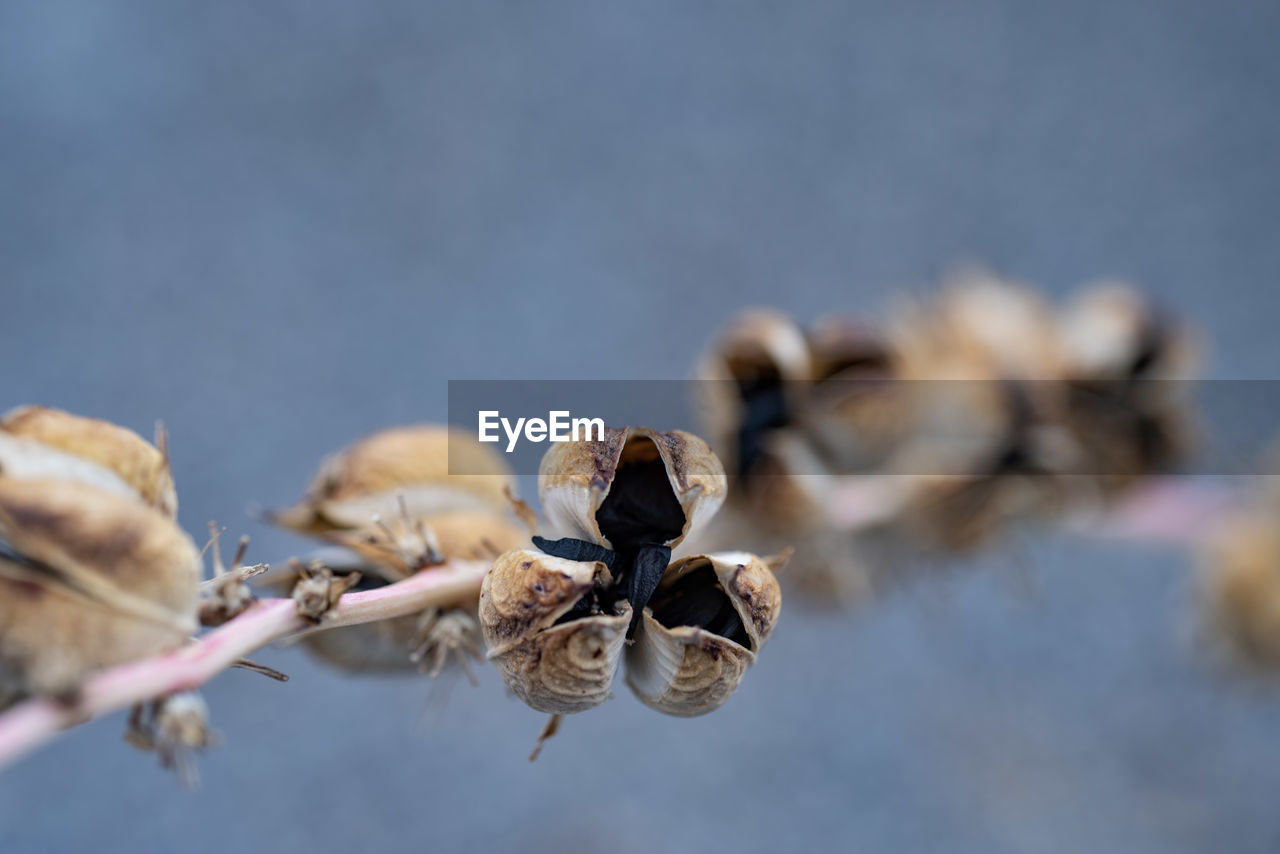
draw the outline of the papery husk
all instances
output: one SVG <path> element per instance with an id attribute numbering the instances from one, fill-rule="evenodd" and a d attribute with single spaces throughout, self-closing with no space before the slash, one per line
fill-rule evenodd
<path id="1" fill-rule="evenodd" d="M 569 537 L 614 547 L 601 531 L 597 514 L 610 492 L 621 461 L 627 458 L 642 459 L 654 453 L 661 459 L 672 491 L 684 515 L 684 523 L 679 535 L 665 540 L 664 545 L 675 547 L 708 521 L 723 503 L 727 490 L 727 479 L 719 459 L 699 437 L 683 431 L 659 432 L 646 427 L 606 428 L 603 440 L 554 443 L 544 456 L 539 471 L 539 492 L 551 535 L 558 538 Z"/>
<path id="2" fill-rule="evenodd" d="M 0 535 L 9 554 L 0 558 L 0 687 L 0 693 L 72 696 L 89 672 L 178 648 L 196 631 L 201 562 L 195 544 L 167 516 L 139 502 L 72 481 L 0 479 Z"/>
<path id="3" fill-rule="evenodd" d="M 701 358 L 696 371 L 694 404 L 701 424 L 713 447 L 729 471 L 739 471 L 738 431 L 746 415 L 745 396 L 768 387 L 781 395 L 788 409 L 795 410 L 806 383 L 813 377 L 813 366 L 804 332 L 793 320 L 783 313 L 772 309 L 747 309 L 735 316 L 718 335 L 711 349 Z"/>
<path id="4" fill-rule="evenodd" d="M 165 453 L 132 431 L 106 421 L 77 415 L 44 406 L 23 406 L 9 411 L 0 420 L 0 473 L 13 478 L 50 478 L 74 480 L 109 491 L 132 496 L 172 518 L 176 515 L 177 497 L 169 461 Z"/>
<path id="5" fill-rule="evenodd" d="M 509 688 L 532 709 L 553 714 L 576 713 L 598 706 L 610 698 L 613 679 L 618 667 L 632 613 L 629 605 L 622 600 L 607 613 L 597 613 L 558 623 L 586 595 L 606 589 L 610 580 L 607 567 L 603 563 L 570 561 L 527 549 L 508 551 L 497 560 L 483 581 L 480 602 L 480 619 L 489 655 Z"/>
<path id="6" fill-rule="evenodd" d="M 772 571 L 763 559 L 745 552 L 725 552 L 708 555 L 692 555 L 672 562 L 652 602 L 660 602 L 662 595 L 686 573 L 710 565 L 718 582 L 718 594 L 728 598 L 741 621 L 745 644 L 692 625 L 664 625 L 655 615 L 655 608 L 646 608 L 633 645 L 626 651 L 627 684 L 643 703 L 663 713 L 684 717 L 700 716 L 721 707 L 730 697 L 774 629 L 781 609 L 781 591 Z"/>
<path id="7" fill-rule="evenodd" d="M 1204 551 L 1204 567 L 1201 583 L 1208 625 L 1214 637 L 1241 663 L 1272 671 L 1280 667 L 1280 527 L 1273 503 L 1240 512 L 1215 531 Z"/>
<path id="8" fill-rule="evenodd" d="M 1195 438 L 1189 387 L 1199 362 L 1199 348 L 1189 328 L 1176 321 L 1129 284 L 1106 281 L 1081 292 L 1061 314 L 1060 323 L 1064 349 L 1067 401 L 1064 421 L 1087 455 L 1081 474 L 1090 475 L 1106 495 L 1116 495 L 1146 476 L 1171 470 L 1190 455 Z"/>
<path id="9" fill-rule="evenodd" d="M 461 430 L 435 425 L 417 425 L 384 430 L 360 440 L 326 459 L 301 503 L 270 514 L 271 522 L 302 533 L 321 534 L 334 530 L 364 527 L 376 516 L 388 518 L 401 514 L 403 506 L 413 518 L 460 510 L 505 510 L 508 506 L 504 491 L 515 484 L 508 466 L 501 456 Z"/>

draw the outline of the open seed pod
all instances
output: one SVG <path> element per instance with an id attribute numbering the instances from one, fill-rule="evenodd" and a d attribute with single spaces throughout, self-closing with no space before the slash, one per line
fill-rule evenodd
<path id="1" fill-rule="evenodd" d="M 1066 361 L 1066 423 L 1086 453 L 1081 474 L 1090 474 L 1107 493 L 1115 493 L 1145 475 L 1169 470 L 1189 454 L 1193 431 L 1188 386 L 1197 362 L 1196 347 L 1188 329 L 1175 321 L 1130 286 L 1108 282 L 1085 291 L 1065 310 L 1060 321 Z"/>
<path id="2" fill-rule="evenodd" d="M 618 552 L 643 541 L 674 547 L 711 518 L 723 502 L 727 488 L 726 475 L 718 458 L 700 438 L 684 431 L 659 432 L 646 427 L 606 428 L 603 440 L 553 444 L 542 459 L 539 474 L 539 492 L 552 535 L 598 543 Z"/>
<path id="3" fill-rule="evenodd" d="M 425 612 L 352 626 L 305 633 L 301 642 L 308 651 L 330 665 L 351 673 L 409 673 L 421 670 L 437 676 L 451 660 L 466 668 L 467 657 L 479 655 L 481 638 L 477 621 L 478 593 L 444 603 Z M 497 513 L 459 512 L 438 515 L 418 521 L 440 560 L 457 559 L 490 560 L 509 549 L 516 548 L 527 539 L 527 533 Z M 390 528 L 391 540 L 362 531 L 348 532 L 349 541 L 335 534 L 335 539 L 352 550 L 352 562 L 331 567 L 336 573 L 359 571 L 361 578 L 351 590 L 374 590 L 408 577 L 413 572 L 405 561 L 399 532 Z M 296 570 L 277 575 L 271 582 L 274 588 L 287 593 L 298 579 Z"/>
<path id="4" fill-rule="evenodd" d="M 1062 507 L 1070 484 L 1061 475 L 1075 471 L 1080 463 L 1079 449 L 1062 425 L 1062 358 L 1053 318 L 1047 306 L 1032 291 L 989 277 L 972 275 L 951 282 L 935 300 L 903 310 L 893 324 L 891 337 L 909 399 L 906 435 L 886 462 L 883 471 L 902 476 L 911 493 L 902 514 L 904 532 L 946 549 L 969 548 L 982 543 L 1006 521 L 1028 515 L 1050 513 Z"/>
<path id="5" fill-rule="evenodd" d="M 301 503 L 269 515 L 272 522 L 303 533 L 323 535 L 333 531 L 367 526 L 375 516 L 389 518 L 403 513 L 414 519 L 449 511 L 468 510 L 507 510 L 504 489 L 514 485 L 509 469 L 502 457 L 462 431 L 432 424 L 393 428 L 370 435 L 325 460 Z M 449 474 L 451 463 L 457 474 Z"/>
<path id="6" fill-rule="evenodd" d="M 26 406 L 11 410 L 0 419 L 0 472 L 11 478 L 50 478 L 83 482 L 104 490 L 135 498 L 171 517 L 176 515 L 177 499 L 169 462 L 165 451 L 149 443 L 132 431 L 102 420 L 80 416 L 43 406 Z"/>
<path id="7" fill-rule="evenodd" d="M 889 341 L 882 333 L 863 322 L 848 317 L 830 316 L 815 323 L 808 333 L 815 368 L 814 380 L 796 420 L 822 456 L 830 461 L 833 470 L 843 473 L 863 471 L 880 464 L 902 435 L 907 396 L 898 376 L 896 358 Z"/>
<path id="8" fill-rule="evenodd" d="M 696 372 L 696 401 L 700 420 L 729 470 L 739 475 L 748 475 L 756 458 L 759 442 L 771 431 L 785 426 L 791 422 L 804 385 L 812 378 L 813 366 L 804 333 L 795 322 L 781 312 L 765 309 L 748 309 L 733 318 L 701 361 Z"/>
<path id="9" fill-rule="evenodd" d="M 900 307 L 890 324 L 888 341 L 900 364 L 902 378 L 925 380 L 988 380 L 994 378 L 1038 380 L 1060 379 L 1062 372 L 1062 355 L 1054 317 L 1048 305 L 1031 290 L 986 274 L 969 273 L 948 280 L 934 299 Z"/>
<path id="10" fill-rule="evenodd" d="M 612 580 L 605 563 L 562 559 L 529 549 L 515 549 L 500 556 L 485 577 L 480 596 L 480 620 L 488 652 L 509 688 L 534 710 L 557 714 L 580 712 L 599 705 L 608 700 L 631 618 L 631 609 L 625 600 L 613 600 L 608 591 Z"/>
<path id="11" fill-rule="evenodd" d="M 15 696 L 42 694 L 71 697 L 89 672 L 176 648 L 196 631 L 200 557 L 194 543 L 167 516 L 134 500 L 73 481 L 0 479 L 0 694 Z"/>
<path id="12" fill-rule="evenodd" d="M 1120 282 L 1103 282 L 1082 290 L 1061 314 L 1060 323 L 1066 373 L 1073 379 L 1112 380 L 1186 380 L 1194 373 L 1198 360 L 1197 347 L 1190 330 L 1164 311 L 1134 287 Z"/>
<path id="13" fill-rule="evenodd" d="M 743 551 L 684 557 L 672 563 L 644 614 L 634 644 L 626 651 L 627 683 L 643 703 L 666 714 L 689 717 L 705 714 L 723 705 L 738 687 L 744 673 L 770 636 L 780 613 L 781 591 L 770 567 L 763 559 Z"/>

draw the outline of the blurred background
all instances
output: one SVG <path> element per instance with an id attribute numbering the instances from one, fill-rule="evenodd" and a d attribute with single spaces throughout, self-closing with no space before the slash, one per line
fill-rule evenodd
<path id="1" fill-rule="evenodd" d="M 169 426 L 184 527 L 198 537 L 210 518 L 253 536 L 250 558 L 274 561 L 305 546 L 250 519 L 245 508 L 295 499 L 322 455 L 381 425 L 445 418 L 447 379 L 683 378 L 714 330 L 742 305 L 776 305 L 806 321 L 831 310 L 878 313 L 899 295 L 925 291 L 950 264 L 975 260 L 1059 294 L 1100 275 L 1133 278 L 1204 329 L 1215 378 L 1275 378 L 1280 310 L 1280 146 L 1278 6 L 1263 2 L 862 2 L 613 4 L 250 2 L 0 4 L 0 408 L 37 401 L 116 421 L 148 434 L 159 417 Z M 0 776 L 0 848 L 6 852 L 561 850 L 764 851 L 794 847 L 906 852 L 1265 852 L 1280 848 L 1280 692 L 1235 681 L 1200 654 L 1191 614 L 1192 561 L 1175 551 L 1054 536 L 1029 538 L 850 614 L 787 610 L 769 649 L 725 709 L 696 721 L 661 717 L 628 695 L 570 721 L 533 766 L 524 760 L 544 719 L 507 696 L 491 669 L 431 712 L 428 679 L 346 680 L 289 649 L 259 656 L 294 677 L 284 686 L 241 671 L 221 675 L 205 692 L 226 744 L 201 759 L 202 788 L 193 795 L 121 742 L 120 716 L 80 728 Z"/>

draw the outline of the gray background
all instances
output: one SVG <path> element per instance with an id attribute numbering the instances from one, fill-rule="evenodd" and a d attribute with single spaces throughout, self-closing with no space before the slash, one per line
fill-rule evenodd
<path id="1" fill-rule="evenodd" d="M 170 426 L 185 527 L 197 533 L 211 517 L 254 535 L 253 556 L 274 559 L 299 545 L 250 521 L 245 506 L 293 499 L 322 454 L 379 425 L 443 417 L 447 378 L 681 378 L 713 328 L 740 304 L 777 304 L 807 319 L 831 309 L 878 312 L 894 294 L 926 287 L 947 264 L 973 258 L 1061 293 L 1081 280 L 1114 273 L 1145 282 L 1207 331 L 1214 377 L 1275 377 L 1280 311 L 1278 5 L 1264 2 L 861 2 L 596 4 L 257 2 L 108 4 L 88 1 L 0 6 L 0 406 L 40 400 L 148 430 L 158 416 Z M 664 719 L 626 696 L 572 721 L 535 766 L 523 761 L 542 719 L 506 696 L 492 671 L 477 690 L 456 686 L 444 711 L 424 724 L 425 681 L 343 681 L 290 650 L 263 655 L 295 677 L 284 687 L 238 671 L 218 678 L 206 692 L 227 744 L 201 761 L 204 787 L 193 796 L 120 743 L 119 717 L 85 726 L 0 776 L 0 851 L 17 852 L 413 851 L 492 848 L 764 851 L 799 846 L 897 852 L 1274 851 L 1280 844 L 1280 695 L 1224 676 L 1191 640 L 1190 562 L 1178 553 L 1062 537 L 1033 538 L 854 614 L 786 613 L 772 645 L 728 707 L 698 721 Z M 1017 568 L 1029 566 L 1037 589 L 1025 593 Z"/>

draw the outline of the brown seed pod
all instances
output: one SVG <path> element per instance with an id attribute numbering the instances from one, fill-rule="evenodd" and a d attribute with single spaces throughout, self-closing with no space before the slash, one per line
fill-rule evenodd
<path id="1" fill-rule="evenodd" d="M 818 320 L 808 332 L 815 367 L 814 381 L 796 418 L 799 427 L 836 474 L 863 471 L 880 464 L 901 437 L 908 398 L 905 387 L 897 381 L 899 371 L 891 344 L 883 334 L 857 319 L 834 316 Z"/>
<path id="2" fill-rule="evenodd" d="M 89 672 L 176 648 L 196 631 L 200 556 L 193 542 L 168 517 L 138 502 L 75 481 L 0 479 L 0 694 L 15 696 L 34 694 L 72 696 Z"/>
<path id="3" fill-rule="evenodd" d="M 907 433 L 884 465 L 883 471 L 904 477 L 903 530 L 911 538 L 922 538 L 943 549 L 966 549 L 982 543 L 1011 518 L 1056 512 L 1062 507 L 1071 484 L 1061 476 L 1080 466 L 1080 450 L 1062 424 L 1062 358 L 1054 318 L 1046 304 L 1030 290 L 987 276 L 971 275 L 955 280 L 934 300 L 901 311 L 892 327 L 891 338 L 909 400 L 906 419 Z"/>
<path id="4" fill-rule="evenodd" d="M 1162 310 L 1135 287 L 1119 282 L 1103 282 L 1080 291 L 1061 314 L 1059 322 L 1066 374 L 1072 379 L 1109 380 L 1185 380 L 1192 376 L 1199 360 L 1197 346 L 1190 329 Z"/>
<path id="5" fill-rule="evenodd" d="M 1053 314 L 1049 306 L 1032 290 L 983 273 L 967 273 L 950 279 L 933 299 L 901 307 L 889 325 L 888 339 L 905 380 L 988 380 L 995 379 L 1053 380 L 1061 378 L 1063 357 Z"/>
<path id="6" fill-rule="evenodd" d="M 604 563 L 571 561 L 526 549 L 515 549 L 500 556 L 484 579 L 480 600 L 480 620 L 490 659 L 494 661 L 509 689 L 535 710 L 556 714 L 577 713 L 599 705 L 608 700 L 631 618 L 631 607 L 624 601 L 609 602 L 610 574 Z"/>
<path id="7" fill-rule="evenodd" d="M 0 472 L 9 477 L 71 479 L 106 490 L 136 497 L 170 517 L 176 516 L 177 498 L 169 462 L 164 448 L 152 445 L 130 430 L 105 421 L 76 415 L 43 406 L 26 406 L 11 410 L 0 419 Z"/>
<path id="8" fill-rule="evenodd" d="M 415 519 L 453 510 L 506 510 L 508 505 L 504 490 L 514 485 L 510 471 L 502 457 L 460 430 L 434 425 L 419 425 L 389 429 L 371 435 L 326 459 L 301 503 L 269 515 L 274 523 L 303 533 L 320 534 L 367 526 L 376 515 L 388 519 L 402 512 Z"/>
<path id="9" fill-rule="evenodd" d="M 781 609 L 781 591 L 767 561 L 745 552 L 726 552 L 717 554 L 689 556 L 672 562 L 643 617 L 641 628 L 626 656 L 628 686 L 644 704 L 667 714 L 686 717 L 702 715 L 721 707 L 731 696 L 773 630 Z"/>
<path id="10" fill-rule="evenodd" d="M 1197 362 L 1196 347 L 1190 332 L 1130 286 L 1108 282 L 1085 291 L 1065 310 L 1060 321 L 1066 361 L 1066 424 L 1086 454 L 1080 473 L 1091 475 L 1106 494 L 1114 494 L 1144 476 L 1172 468 L 1189 454 L 1193 435 L 1189 386 Z"/>
<path id="11" fill-rule="evenodd" d="M 674 547 L 709 520 L 722 504 L 728 487 L 721 461 L 699 437 L 682 431 L 658 432 L 646 427 L 606 428 L 603 440 L 556 443 L 544 454 L 539 473 L 539 494 L 553 536 L 579 539 L 617 549 L 638 538 Z"/>
<path id="12" fill-rule="evenodd" d="M 1206 549 L 1202 586 L 1209 625 L 1218 641 L 1241 662 L 1269 669 L 1280 667 L 1280 530 L 1274 513 L 1259 507 L 1240 513 L 1215 532 Z"/>
<path id="13" fill-rule="evenodd" d="M 718 336 L 714 345 L 702 358 L 696 371 L 695 400 L 699 418 L 713 446 L 729 470 L 738 474 L 747 474 L 755 460 L 757 439 L 790 421 L 804 387 L 813 376 L 813 365 L 804 333 L 797 324 L 783 313 L 767 309 L 749 309 L 735 316 Z"/>

